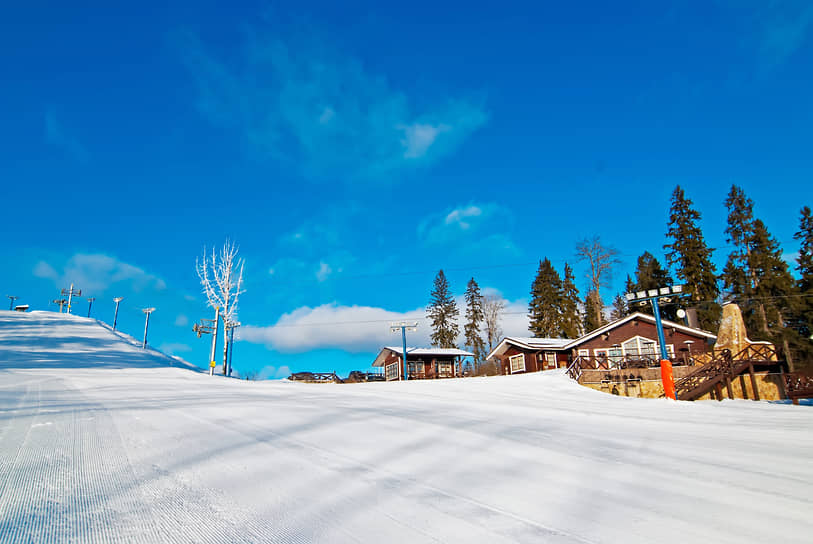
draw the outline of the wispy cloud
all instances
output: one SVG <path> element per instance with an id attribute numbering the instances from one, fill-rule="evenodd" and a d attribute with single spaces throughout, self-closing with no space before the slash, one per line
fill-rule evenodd
<path id="1" fill-rule="evenodd" d="M 176 318 L 174 324 L 177 326 L 181 327 L 185 327 L 189 324 L 189 320 L 187 316 L 183 314 L 179 314 Z"/>
<path id="2" fill-rule="evenodd" d="M 169 342 L 161 344 L 158 347 L 159 350 L 170 355 L 176 355 L 180 353 L 183 353 L 192 351 L 192 348 L 186 344 Z"/>
<path id="3" fill-rule="evenodd" d="M 279 158 L 291 162 L 313 177 L 328 173 L 333 177 L 385 179 L 385 175 L 407 168 L 430 164 L 451 153 L 473 132 L 485 124 L 488 118 L 481 101 L 460 97 L 435 101 L 433 106 L 416 109 L 406 94 L 391 87 L 384 76 L 368 72 L 360 61 L 313 40 L 305 44 L 279 40 L 250 42 L 237 62 L 225 63 L 212 55 L 194 35 L 187 35 L 183 41 L 184 60 L 197 82 L 199 110 L 213 122 L 241 131 L 253 144 Z M 431 97 L 421 97 L 421 103 L 431 102 Z"/>
<path id="4" fill-rule="evenodd" d="M 418 237 L 426 246 L 453 246 L 459 250 L 488 248 L 492 252 L 498 252 L 515 254 L 519 252 L 510 237 L 510 232 L 513 227 L 513 215 L 500 205 L 489 203 L 469 203 L 442 212 L 429 215 L 418 224 Z"/>
<path id="5" fill-rule="evenodd" d="M 75 160 L 79 162 L 86 162 L 89 158 L 89 154 L 86 149 L 74 134 L 70 133 L 51 111 L 46 111 L 44 118 L 44 137 L 46 142 L 50 145 L 61 150 Z"/>
<path id="6" fill-rule="evenodd" d="M 52 280 L 57 288 L 63 288 L 72 283 L 78 288 L 89 294 L 100 294 L 113 284 L 125 282 L 136 292 L 149 288 L 160 290 L 166 289 L 166 285 L 164 281 L 140 268 L 104 254 L 91 254 L 77 253 L 71 257 L 60 267 L 61 271 L 46 261 L 40 261 L 34 266 L 33 274 L 38 277 Z"/>

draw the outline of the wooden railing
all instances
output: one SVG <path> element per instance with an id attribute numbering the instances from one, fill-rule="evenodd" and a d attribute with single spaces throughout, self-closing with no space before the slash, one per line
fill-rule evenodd
<path id="1" fill-rule="evenodd" d="M 798 404 L 799 398 L 813 398 L 813 376 L 795 372 L 784 374 L 784 384 L 787 397 L 792 400 L 794 404 Z"/>
<path id="2" fill-rule="evenodd" d="M 726 348 L 716 354 L 709 362 L 698 366 L 693 372 L 676 382 L 675 387 L 677 398 L 681 400 L 694 400 L 709 392 L 714 388 L 720 389 L 724 382 L 729 398 L 733 397 L 731 382 L 733 378 L 748 370 L 751 375 L 752 389 L 758 401 L 758 388 L 753 373 L 753 365 L 771 365 L 779 362 L 776 348 L 770 344 L 752 344 L 735 354 Z"/>

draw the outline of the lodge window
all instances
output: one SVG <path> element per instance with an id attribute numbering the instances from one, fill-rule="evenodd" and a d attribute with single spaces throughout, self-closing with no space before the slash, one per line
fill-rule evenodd
<path id="1" fill-rule="evenodd" d="M 556 353 L 547 353 L 545 354 L 546 360 L 546 367 L 549 369 L 553 369 L 557 368 L 557 358 Z"/>
<path id="2" fill-rule="evenodd" d="M 400 363 L 397 362 L 389 364 L 385 367 L 385 376 L 387 381 L 396 380 L 399 378 L 399 369 Z"/>
<path id="3" fill-rule="evenodd" d="M 523 354 L 520 354 L 509 357 L 509 361 L 511 370 L 511 373 L 520 372 L 525 371 L 525 362 Z"/>
<path id="4" fill-rule="evenodd" d="M 437 362 L 438 373 L 439 377 L 453 377 L 453 363 L 449 362 Z"/>
<path id="5" fill-rule="evenodd" d="M 655 359 L 659 356 L 659 349 L 658 345 L 655 341 L 642 337 L 638 336 L 627 341 L 622 344 L 623 351 L 626 355 L 643 357 Z M 666 344 L 666 351 L 669 358 L 674 358 L 674 344 Z"/>
<path id="6" fill-rule="evenodd" d="M 417 375 L 415 374 L 422 375 L 425 371 L 424 362 L 407 362 L 408 371 L 409 375 Z"/>

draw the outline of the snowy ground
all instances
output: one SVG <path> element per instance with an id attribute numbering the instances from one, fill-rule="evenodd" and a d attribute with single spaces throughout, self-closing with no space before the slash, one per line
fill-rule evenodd
<path id="1" fill-rule="evenodd" d="M 813 411 L 810 407 L 736 401 L 693 403 L 621 398 L 579 387 L 557 372 L 521 376 L 425 382 L 330 385 L 237 381 L 191 371 L 154 352 L 142 352 L 128 336 L 116 335 L 93 320 L 44 312 L 25 314 L 0 313 L 0 542 L 682 542 L 810 542 L 813 537 Z"/>

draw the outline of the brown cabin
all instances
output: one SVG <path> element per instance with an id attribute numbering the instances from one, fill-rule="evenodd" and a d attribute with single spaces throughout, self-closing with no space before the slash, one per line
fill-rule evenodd
<path id="1" fill-rule="evenodd" d="M 474 357 L 473 353 L 454 348 L 421 348 L 407 347 L 407 379 L 425 379 L 452 378 L 459 375 L 462 361 L 464 357 Z M 403 361 L 402 356 L 403 348 L 397 347 L 384 347 L 373 363 L 372 367 L 383 367 L 386 381 L 403 380 Z"/>
<path id="2" fill-rule="evenodd" d="M 506 337 L 487 357 L 500 363 L 501 373 L 508 374 L 538 371 L 565 367 L 578 358 L 583 368 L 602 368 L 609 369 L 624 366 L 626 362 L 633 361 L 649 366 L 656 365 L 660 358 L 657 331 L 654 316 L 637 312 L 574 339 L 558 339 Z M 707 352 L 717 337 L 712 333 L 670 321 L 662 320 L 668 357 L 679 364 L 690 364 L 694 356 Z"/>

